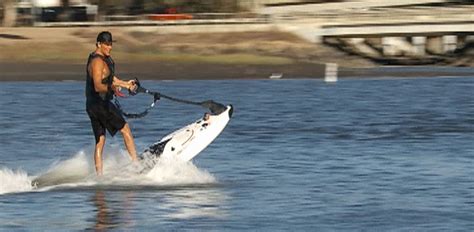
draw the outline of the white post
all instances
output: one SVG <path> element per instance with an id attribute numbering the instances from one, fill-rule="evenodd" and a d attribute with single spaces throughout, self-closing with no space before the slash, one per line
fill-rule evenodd
<path id="1" fill-rule="evenodd" d="M 338 67 L 337 63 L 326 63 L 325 74 L 325 82 L 337 82 L 338 76 Z"/>
<path id="2" fill-rule="evenodd" d="M 271 79 L 281 79 L 283 77 L 283 73 L 273 73 L 268 77 Z"/>

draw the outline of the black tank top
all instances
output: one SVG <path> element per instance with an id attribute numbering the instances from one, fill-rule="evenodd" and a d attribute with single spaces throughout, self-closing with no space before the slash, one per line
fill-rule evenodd
<path id="1" fill-rule="evenodd" d="M 86 94 L 87 104 L 102 103 L 108 102 L 113 99 L 113 94 L 112 85 L 115 69 L 115 65 L 113 59 L 109 56 L 110 57 L 105 57 L 99 54 L 92 52 L 89 56 L 86 68 L 87 77 L 86 82 L 86 86 L 85 90 Z M 101 81 L 103 84 L 107 84 L 108 92 L 105 94 L 101 94 L 95 91 L 94 82 L 92 76 L 89 72 L 89 66 L 92 60 L 97 57 L 99 57 L 107 64 L 109 71 L 109 75 Z"/>

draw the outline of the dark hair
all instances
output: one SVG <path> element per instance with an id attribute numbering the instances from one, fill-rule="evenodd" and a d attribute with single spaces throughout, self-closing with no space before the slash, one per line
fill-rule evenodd
<path id="1" fill-rule="evenodd" d="M 117 41 L 113 40 L 112 35 L 109 31 L 103 31 L 98 34 L 97 39 L 96 41 L 101 43 L 110 43 L 115 42 Z"/>

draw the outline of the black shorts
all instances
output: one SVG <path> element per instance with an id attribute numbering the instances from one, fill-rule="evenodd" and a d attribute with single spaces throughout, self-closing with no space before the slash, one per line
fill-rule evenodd
<path id="1" fill-rule="evenodd" d="M 121 113 L 114 104 L 110 102 L 105 102 L 107 103 L 87 104 L 86 109 L 91 121 L 92 128 L 94 133 L 96 143 L 98 143 L 100 136 L 105 135 L 105 129 L 113 136 L 120 130 L 125 126 L 126 122 Z"/>

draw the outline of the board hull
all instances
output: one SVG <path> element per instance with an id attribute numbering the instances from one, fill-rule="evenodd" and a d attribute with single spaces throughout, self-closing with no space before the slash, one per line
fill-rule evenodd
<path id="1" fill-rule="evenodd" d="M 162 138 L 162 139 L 145 150 L 140 156 L 145 166 L 149 168 L 155 164 L 149 160 L 155 160 L 158 158 L 170 158 L 185 162 L 192 160 L 196 156 L 205 149 L 208 145 L 214 141 L 227 125 L 233 113 L 233 105 L 228 105 L 225 111 L 217 115 L 210 115 L 206 121 L 204 118 L 199 119 L 194 122 L 179 129 Z"/>

